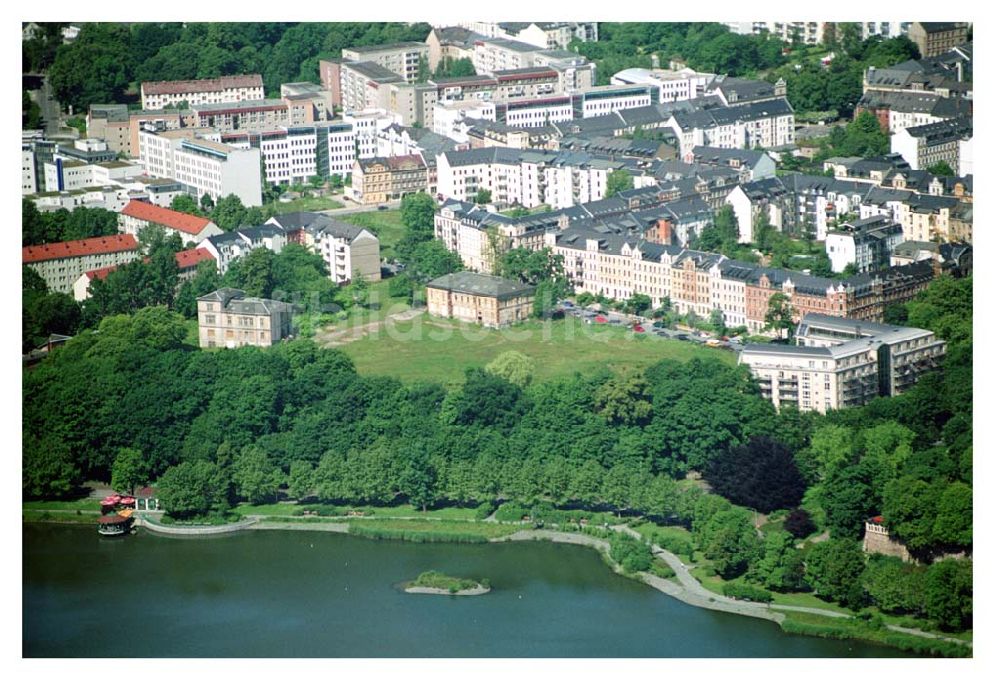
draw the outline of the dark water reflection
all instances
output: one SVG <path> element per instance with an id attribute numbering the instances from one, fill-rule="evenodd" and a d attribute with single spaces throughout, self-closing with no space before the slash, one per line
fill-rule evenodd
<path id="1" fill-rule="evenodd" d="M 773 623 L 694 608 L 611 572 L 591 549 L 543 542 L 494 545 L 452 545 L 373 541 L 329 533 L 253 531 L 214 540 L 163 538 L 143 532 L 124 538 L 102 538 L 90 527 L 24 524 L 23 651 L 25 656 L 60 657 L 845 657 L 900 656 L 897 650 L 858 643 L 785 635 Z M 495 589 L 489 595 L 466 598 L 404 594 L 394 586 L 430 568 L 458 576 L 489 579 Z"/>

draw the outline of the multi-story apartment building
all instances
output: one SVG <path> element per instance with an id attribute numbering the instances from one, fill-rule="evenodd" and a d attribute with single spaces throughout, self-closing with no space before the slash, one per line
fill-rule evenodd
<path id="1" fill-rule="evenodd" d="M 290 124 L 297 125 L 314 121 L 326 121 L 333 117 L 334 111 L 333 94 L 324 86 L 309 82 L 283 83 L 280 88 L 281 97 L 289 106 Z M 303 114 L 299 114 L 299 105 L 303 106 Z"/>
<path id="2" fill-rule="evenodd" d="M 554 253 L 563 257 L 564 272 L 577 294 L 585 292 L 623 300 L 637 293 L 649 296 L 655 309 L 672 297 L 672 278 L 671 265 L 683 249 L 679 247 L 654 243 L 642 238 L 603 233 L 584 228 L 571 227 L 562 231 L 545 233 L 545 243 Z"/>
<path id="3" fill-rule="evenodd" d="M 270 221 L 263 225 L 248 227 L 241 227 L 233 231 L 210 236 L 200 243 L 215 259 L 220 274 L 225 274 L 234 260 L 239 258 L 258 248 L 263 248 L 275 253 L 280 253 L 289 240 L 287 235 L 282 227 Z"/>
<path id="4" fill-rule="evenodd" d="M 967 22 L 918 22 L 911 22 L 908 32 L 909 39 L 916 43 L 922 57 L 926 58 L 942 54 L 967 41 L 969 26 Z"/>
<path id="5" fill-rule="evenodd" d="M 674 112 L 665 124 L 673 131 L 679 143 L 679 152 L 682 157 L 698 146 L 707 146 L 736 149 L 769 148 L 778 147 L 794 143 L 794 112 L 787 100 L 781 98 L 700 110 L 681 110 Z"/>
<path id="6" fill-rule="evenodd" d="M 191 108 L 196 126 L 211 128 L 223 133 L 249 129 L 262 129 L 290 124 L 289 107 L 283 99 L 260 99 L 208 104 L 193 105 Z"/>
<path id="7" fill-rule="evenodd" d="M 864 93 L 855 110 L 855 116 L 864 110 L 873 113 L 879 121 L 882 129 L 892 135 L 904 129 L 926 125 L 953 118 L 972 118 L 972 101 L 968 99 L 943 96 L 927 92 L 870 90 Z"/>
<path id="8" fill-rule="evenodd" d="M 426 191 L 428 187 L 428 176 L 427 165 L 420 156 L 411 155 L 386 158 L 356 159 L 352 177 L 351 193 L 355 201 L 365 205 L 373 205 L 400 198 L 405 194 Z"/>
<path id="9" fill-rule="evenodd" d="M 490 38 L 475 42 L 473 62 L 476 73 L 482 75 L 491 75 L 498 71 L 506 71 L 531 67 L 536 54 L 543 49 L 534 45 L 514 40 L 499 38 Z"/>
<path id="10" fill-rule="evenodd" d="M 972 119 L 962 117 L 899 130 L 891 138 L 891 151 L 901 155 L 913 169 L 925 169 L 937 163 L 946 163 L 954 171 L 958 172 L 961 166 L 960 142 L 965 141 L 971 142 L 973 131 Z"/>
<path id="11" fill-rule="evenodd" d="M 903 229 L 901 225 L 884 216 L 879 215 L 846 223 L 836 229 L 827 231 L 825 247 L 833 272 L 843 272 L 847 266 L 854 265 L 857 271 L 862 273 L 889 267 L 892 252 L 903 240 Z"/>
<path id="12" fill-rule="evenodd" d="M 218 78 L 198 80 L 143 82 L 141 86 L 142 109 L 153 110 L 185 103 L 189 106 L 205 104 L 228 103 L 244 100 L 260 100 L 264 98 L 263 78 L 258 74 L 223 76 Z"/>
<path id="13" fill-rule="evenodd" d="M 126 263 L 140 257 L 140 247 L 134 236 L 125 234 L 32 246 L 22 247 L 22 264 L 31 267 L 41 276 L 50 290 L 65 293 L 72 293 L 74 283 L 85 272 L 96 269 Z"/>
<path id="14" fill-rule="evenodd" d="M 224 288 L 198 298 L 199 347 L 220 347 L 233 348 L 246 346 L 269 347 L 291 334 L 291 305 L 279 301 L 246 296 L 245 292 L 231 288 Z"/>
<path id="15" fill-rule="evenodd" d="M 59 192 L 47 192 L 36 194 L 30 194 L 23 197 L 33 202 L 38 210 L 42 212 L 57 211 L 61 209 L 72 211 L 79 207 L 98 208 L 116 212 L 120 211 L 130 200 L 130 190 L 120 185 L 99 186 Z"/>
<path id="16" fill-rule="evenodd" d="M 596 65 L 577 53 L 561 49 L 559 50 L 546 50 L 535 53 L 532 62 L 535 67 L 542 67 L 554 69 L 559 74 L 559 84 L 562 91 L 567 92 L 573 92 L 586 91 L 593 87 L 597 80 Z"/>
<path id="17" fill-rule="evenodd" d="M 326 121 L 309 125 L 285 126 L 266 132 L 247 131 L 223 135 L 222 140 L 225 144 L 242 149 L 259 148 L 263 160 L 266 181 L 271 184 L 286 184 L 308 181 L 314 174 L 324 178 L 337 175 L 345 179 L 351 175 L 356 157 L 356 137 L 353 124 L 342 121 Z"/>
<path id="18" fill-rule="evenodd" d="M 862 21 L 861 24 L 861 37 L 863 41 L 873 36 L 877 36 L 887 39 L 895 38 L 901 35 L 906 35 L 912 22 L 904 21 Z"/>
<path id="19" fill-rule="evenodd" d="M 493 99 L 499 101 L 545 96 L 560 94 L 563 90 L 559 72 L 549 67 L 531 67 L 496 71 L 491 76 L 496 82 Z"/>
<path id="20" fill-rule="evenodd" d="M 322 85 L 330 94 L 330 101 L 331 107 L 342 107 L 343 102 L 341 91 L 341 61 L 336 59 L 321 59 L 318 63 L 320 81 Z"/>
<path id="21" fill-rule="evenodd" d="M 554 123 L 570 121 L 574 118 L 573 98 L 567 94 L 562 96 L 540 97 L 502 102 L 496 105 L 497 120 L 512 127 L 525 128 L 538 128 Z"/>
<path id="22" fill-rule="evenodd" d="M 435 237 L 449 250 L 460 256 L 466 268 L 473 271 L 491 273 L 499 266 L 498 256 L 513 248 L 525 248 L 538 251 L 545 243 L 545 230 L 556 226 L 556 221 L 551 214 L 541 214 L 512 218 L 485 209 L 470 203 L 446 199 L 435 216 Z"/>
<path id="23" fill-rule="evenodd" d="M 21 167 L 21 189 L 22 195 L 31 194 L 35 194 L 38 190 L 38 186 L 36 182 L 36 174 L 34 165 L 35 161 L 35 156 L 31 144 L 27 142 L 22 142 Z"/>
<path id="24" fill-rule="evenodd" d="M 822 42 L 829 22 L 815 21 L 794 21 L 790 22 L 774 21 L 758 21 L 754 22 L 721 22 L 732 31 L 742 35 L 767 33 L 778 38 L 787 43 L 803 43 L 809 45 L 816 45 Z"/>
<path id="25" fill-rule="evenodd" d="M 771 401 L 776 409 L 787 406 L 824 413 L 833 409 L 862 405 L 879 396 L 895 396 L 911 388 L 922 374 L 937 368 L 946 351 L 945 343 L 937 339 L 931 331 L 863 322 L 818 314 L 809 314 L 804 316 L 796 331 L 796 345 L 749 345 L 741 352 L 739 362 L 749 367 L 760 387 L 762 396 Z"/>
<path id="26" fill-rule="evenodd" d="M 191 279 L 196 275 L 198 265 L 204 261 L 214 261 L 212 254 L 204 248 L 197 248 L 176 252 L 175 257 L 178 267 L 178 290 L 183 283 Z M 111 273 L 117 269 L 118 265 L 110 266 L 86 272 L 75 281 L 73 287 L 73 296 L 76 301 L 83 301 L 91 296 L 90 287 L 94 280 L 105 280 Z"/>
<path id="27" fill-rule="evenodd" d="M 417 82 L 421 59 L 429 66 L 430 48 L 426 43 L 416 42 L 406 42 L 402 43 L 342 49 L 342 58 L 344 62 L 369 62 L 374 63 L 398 75 L 410 83 Z"/>
<path id="28" fill-rule="evenodd" d="M 556 208 L 565 208 L 577 203 L 586 203 L 603 198 L 607 183 L 607 177 L 613 170 L 623 167 L 622 162 L 610 161 L 585 154 L 570 152 L 547 152 L 509 149 L 504 147 L 485 148 L 441 153 L 437 158 L 437 190 L 442 196 L 462 201 L 473 201 L 480 188 L 490 191 L 492 202 L 530 208 L 543 204 Z"/>
<path id="29" fill-rule="evenodd" d="M 288 242 L 297 243 L 322 255 L 327 264 L 332 281 L 339 284 L 347 283 L 358 274 L 370 281 L 378 281 L 381 277 L 381 263 L 378 237 L 366 229 L 338 221 L 320 213 L 297 212 L 271 217 L 265 226 L 274 226 L 282 229 Z"/>
<path id="30" fill-rule="evenodd" d="M 629 68 L 615 74 L 610 78 L 611 85 L 647 85 L 656 87 L 659 91 L 658 102 L 663 103 L 689 100 L 704 96 L 706 92 L 706 86 L 716 78 L 715 74 L 707 73 L 700 73 L 688 68 L 684 68 L 676 70 Z"/>
<path id="31" fill-rule="evenodd" d="M 143 229 L 154 226 L 164 230 L 167 236 L 178 234 L 184 243 L 196 244 L 213 235 L 222 234 L 222 230 L 209 219 L 140 201 L 133 200 L 128 203 L 118 215 L 119 232 L 137 237 Z"/>
<path id="32" fill-rule="evenodd" d="M 453 62 L 463 58 L 472 61 L 474 54 L 474 45 L 476 40 L 481 40 L 487 37 L 466 28 L 458 26 L 434 27 L 425 41 L 429 49 L 428 54 L 429 66 L 432 72 L 436 70 L 441 62 Z"/>
<path id="33" fill-rule="evenodd" d="M 426 287 L 428 314 L 441 317 L 452 318 L 493 328 L 505 326 L 531 318 L 534 296 L 534 287 L 490 275 L 471 272 L 459 272 L 445 275 L 429 282 Z"/>
<path id="34" fill-rule="evenodd" d="M 622 110 L 649 106 L 658 102 L 654 98 L 658 96 L 659 89 L 653 86 L 641 85 L 611 85 L 591 88 L 586 91 L 574 95 L 574 118 L 590 118 L 604 115 Z"/>
<path id="35" fill-rule="evenodd" d="M 358 277 L 368 281 L 380 281 L 381 275 L 380 241 L 369 229 L 331 219 L 330 223 L 314 234 L 314 247 L 323 257 L 328 267 L 331 279 L 338 284 L 348 283 Z"/>
<path id="36" fill-rule="evenodd" d="M 345 112 L 369 109 L 388 109 L 389 85 L 407 82 L 402 76 L 374 62 L 343 62 L 339 68 L 341 105 Z"/>
<path id="37" fill-rule="evenodd" d="M 487 22 L 479 21 L 477 22 L 460 22 L 457 26 L 489 38 L 502 38 L 521 41 L 531 44 L 541 49 L 566 49 L 572 39 L 577 39 L 585 42 L 598 40 L 598 22 Z"/>
<path id="38" fill-rule="evenodd" d="M 175 179 L 188 187 L 191 194 L 200 197 L 207 194 L 216 202 L 223 197 L 233 194 L 239 197 L 244 206 L 262 206 L 261 183 L 261 153 L 258 148 L 238 149 L 220 142 L 220 134 L 203 132 L 207 137 L 198 137 L 198 130 L 182 129 L 160 133 L 144 131 L 140 133 L 140 162 L 150 175 Z"/>
<path id="39" fill-rule="evenodd" d="M 121 104 L 91 104 L 88 110 L 86 121 L 86 129 L 89 137 L 104 140 L 108 148 L 119 153 L 130 153 L 130 115 L 127 105 Z"/>

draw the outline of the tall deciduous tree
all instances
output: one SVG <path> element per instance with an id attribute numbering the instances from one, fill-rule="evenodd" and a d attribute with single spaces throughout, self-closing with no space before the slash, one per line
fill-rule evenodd
<path id="1" fill-rule="evenodd" d="M 280 471 L 269 459 L 266 452 L 253 444 L 243 448 L 233 459 L 232 470 L 232 478 L 237 494 L 254 504 L 261 503 L 268 499 L 275 499 L 280 485 L 284 481 Z"/>
<path id="2" fill-rule="evenodd" d="M 787 339 L 789 335 L 795 326 L 792 316 L 792 310 L 791 303 L 787 295 L 779 292 L 772 295 L 769 300 L 768 304 L 768 308 L 765 314 L 765 328 L 774 330 L 779 332 L 781 338 Z"/>
<path id="3" fill-rule="evenodd" d="M 856 541 L 847 539 L 841 539 L 822 542 L 811 547 L 805 559 L 805 578 L 807 583 L 814 588 L 819 597 L 831 600 L 855 610 L 863 605 L 864 593 L 860 579 L 865 567 L 864 555 Z"/>
<path id="4" fill-rule="evenodd" d="M 618 194 L 619 192 L 629 190 L 634 188 L 634 182 L 630 173 L 625 170 L 615 170 L 608 175 L 605 198 L 609 198 Z"/>
<path id="5" fill-rule="evenodd" d="M 148 473 L 143 452 L 133 448 L 120 448 L 112 466 L 112 474 L 111 485 L 114 490 L 133 493 L 136 487 L 146 482 Z"/>
<path id="6" fill-rule="evenodd" d="M 744 445 L 727 448 L 711 461 L 704 471 L 705 477 L 715 492 L 738 504 L 766 513 L 779 509 L 794 507 L 801 501 L 806 485 L 795 463 L 794 457 L 787 447 L 767 437 L 753 437 Z"/>

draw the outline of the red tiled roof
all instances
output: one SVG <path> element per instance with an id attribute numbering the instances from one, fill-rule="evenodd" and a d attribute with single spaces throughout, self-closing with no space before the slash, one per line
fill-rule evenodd
<path id="1" fill-rule="evenodd" d="M 91 282 L 96 279 L 103 280 L 113 271 L 117 269 L 117 265 L 114 265 L 85 272 L 85 277 L 86 275 Z"/>
<path id="2" fill-rule="evenodd" d="M 66 258 L 98 254 L 135 250 L 139 247 L 136 239 L 131 235 L 120 234 L 116 235 L 33 246 L 22 247 L 22 260 L 23 264 Z"/>
<path id="3" fill-rule="evenodd" d="M 144 82 L 141 89 L 145 95 L 160 94 L 181 94 L 201 92 L 219 91 L 232 88 L 263 87 L 261 74 L 226 76 L 212 79 Z"/>
<path id="4" fill-rule="evenodd" d="M 175 255 L 179 268 L 182 270 L 195 267 L 201 262 L 205 260 L 214 260 L 214 256 L 205 248 L 197 248 L 177 252 Z"/>
<path id="5" fill-rule="evenodd" d="M 210 223 L 208 219 L 158 206 L 147 202 L 131 200 L 122 211 L 122 214 L 193 235 L 197 235 Z"/>
<path id="6" fill-rule="evenodd" d="M 176 252 L 175 256 L 180 270 L 196 267 L 201 261 L 208 260 L 214 260 L 214 256 L 206 248 L 198 248 Z M 109 274 L 117 269 L 118 265 L 114 265 L 84 272 L 90 281 L 97 279 L 102 280 L 106 278 Z M 147 257 L 142 260 L 149 263 L 149 258 Z"/>

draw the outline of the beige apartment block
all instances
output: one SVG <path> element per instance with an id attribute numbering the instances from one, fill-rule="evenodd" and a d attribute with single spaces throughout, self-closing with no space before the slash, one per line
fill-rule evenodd
<path id="1" fill-rule="evenodd" d="M 517 282 L 489 275 L 470 272 L 460 272 L 443 276 L 428 283 L 426 288 L 428 312 L 435 316 L 452 318 L 493 328 L 505 326 L 530 318 L 533 306 L 534 288 Z"/>
<path id="2" fill-rule="evenodd" d="M 291 305 L 278 301 L 247 296 L 240 289 L 222 288 L 198 299 L 199 346 L 203 348 L 220 347 L 233 348 L 247 346 L 268 347 L 291 334 Z"/>
<path id="3" fill-rule="evenodd" d="M 818 314 L 806 314 L 796 332 L 796 345 L 750 344 L 742 352 L 738 361 L 749 367 L 763 394 L 777 409 L 788 406 L 825 413 L 833 409 L 862 405 L 879 396 L 895 396 L 913 387 L 921 375 L 938 367 L 946 349 L 945 342 L 937 339 L 931 331 L 873 323 Z"/>

